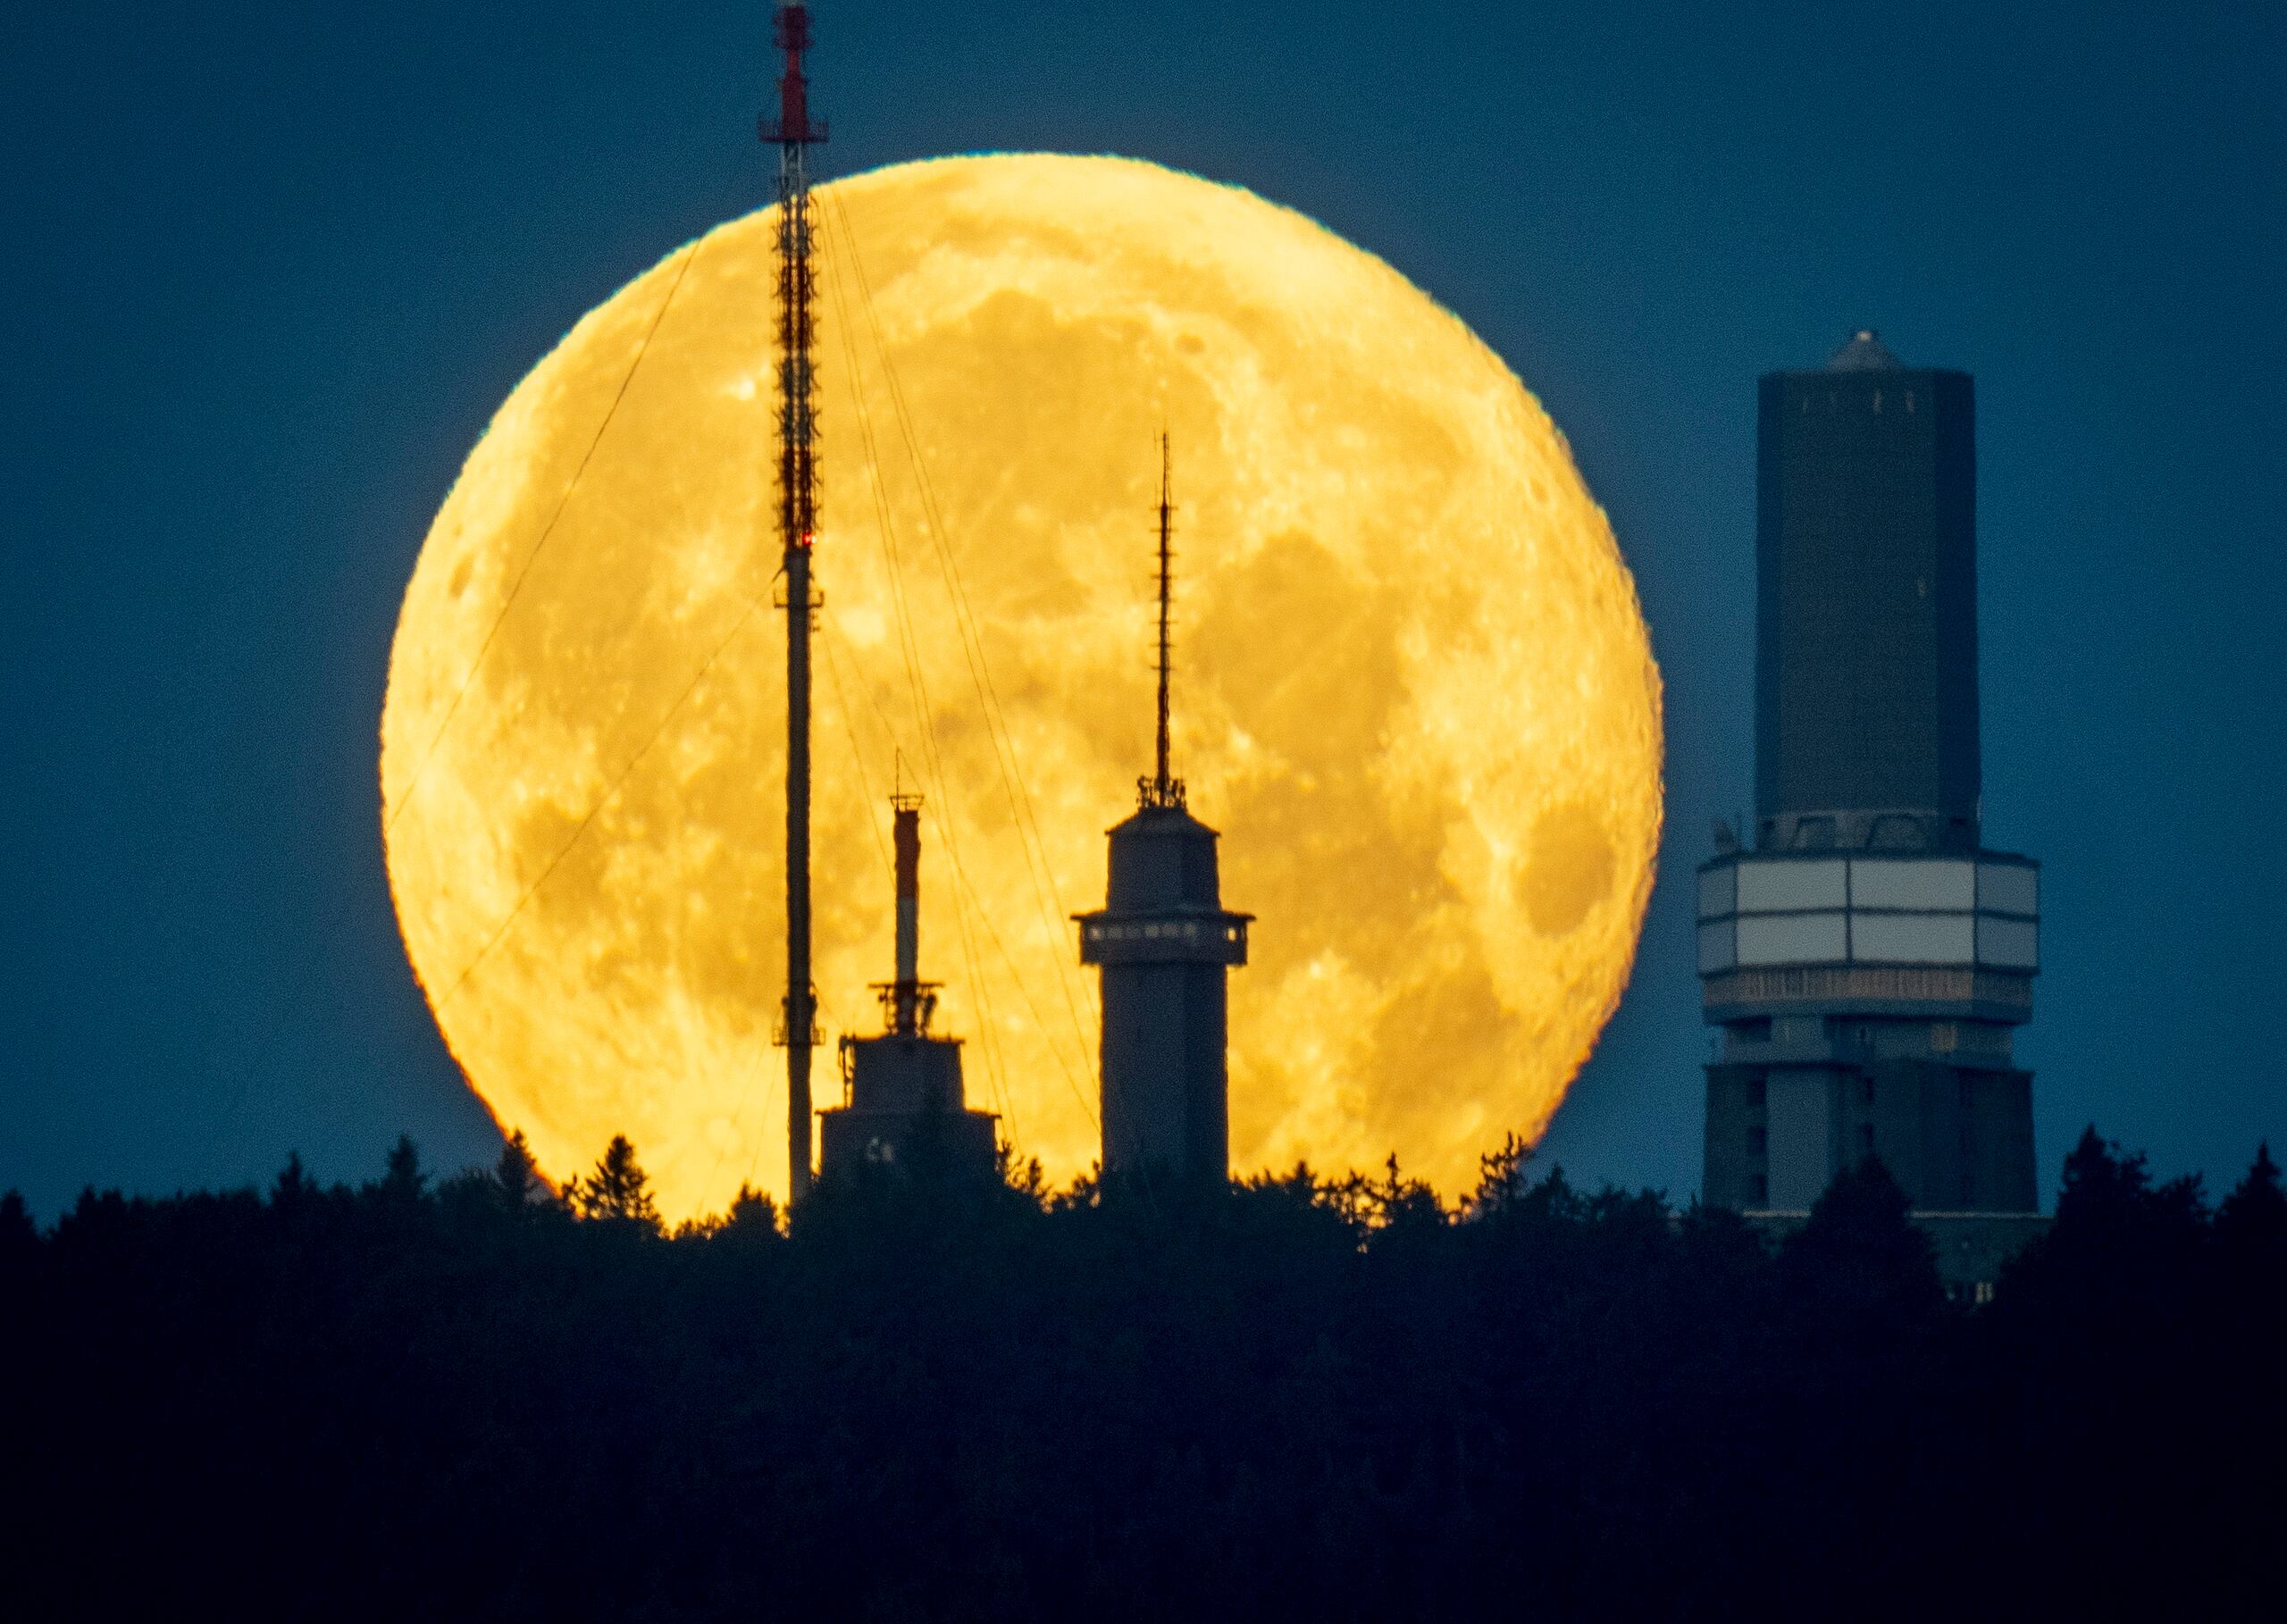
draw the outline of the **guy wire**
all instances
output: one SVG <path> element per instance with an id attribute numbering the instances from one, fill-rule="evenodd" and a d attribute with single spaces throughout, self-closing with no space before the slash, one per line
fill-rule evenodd
<path id="1" fill-rule="evenodd" d="M 411 801 L 541 549 L 546 546 L 627 392 L 637 371 L 706 239 L 701 238 L 691 243 L 670 286 L 642 335 L 610 403 L 531 552 L 526 555 L 468 670 L 455 691 L 444 716 L 393 809 L 385 806 L 382 830 L 384 842 Z M 247 1046 L 247 1067 L 208 1134 L 206 1149 L 218 1145 L 252 1091 L 255 1067 L 300 1005 L 290 999 L 264 1023 L 261 1041 Z M 315 961 L 305 955 L 287 973 L 289 984 L 301 977 Z M 349 907 L 346 894 L 338 892 L 331 920 L 337 926 Z"/>
<path id="2" fill-rule="evenodd" d="M 1030 793 L 984 651 L 983 644 L 950 541 L 950 532 L 931 481 L 897 373 L 885 342 L 867 275 L 844 204 L 830 191 L 828 218 L 839 223 L 852 269 L 857 274 L 868 325 L 925 507 L 925 515 L 954 611 L 955 623 L 987 723 L 1004 793 L 1009 801 L 1035 892 L 1052 940 L 1061 940 L 1066 915 Z M 1086 1029 L 1070 985 L 1076 970 L 1059 956 L 1056 978 L 1084 1056 L 1087 1049 Z"/>
<path id="3" fill-rule="evenodd" d="M 991 912 L 964 867 L 954 862 L 956 921 L 963 934 L 963 950 L 973 978 L 981 978 L 985 962 L 966 932 L 980 928 L 1007 968 L 1015 987 L 1035 1025 L 1049 1042 L 1051 1055 L 1093 1126 L 1096 1119 L 1070 1064 L 1050 1035 L 1051 1029 L 1032 997 L 1020 966 L 993 924 Z M 895 745 L 897 729 L 869 685 L 859 682 L 885 736 Z M 944 820 L 933 808 L 931 823 L 951 850 L 953 837 Z M 993 1057 L 988 1053 L 988 1084 L 998 1088 L 992 1073 Z M 990 1000 L 981 1000 L 981 1007 L 989 1019 Z"/>
<path id="4" fill-rule="evenodd" d="M 834 638 L 820 638 L 825 650 L 825 680 L 834 691 L 834 708 L 842 714 L 842 736 L 850 741 L 850 760 L 858 770 L 858 789 L 867 804 L 867 828 L 874 831 L 874 849 L 883 863 L 883 873 L 895 872 L 887 847 L 881 839 L 881 825 L 874 816 L 874 783 L 865 769 L 865 751 L 858 744 L 858 731 L 849 700 L 849 685 L 842 675 L 842 661 L 834 656 Z M 1010 1108 L 989 1060 L 985 1067 L 985 1087 L 1013 1132 L 1016 1128 L 1016 1112 Z M 890 733 L 890 750 L 897 753 L 897 733 Z M 953 907 L 958 910 L 961 901 L 957 893 Z"/>
<path id="5" fill-rule="evenodd" d="M 966 870 L 951 818 L 952 804 L 949 777 L 944 771 L 904 585 L 893 517 L 882 476 L 880 458 L 847 314 L 845 292 L 837 275 L 834 255 L 824 256 L 829 296 L 834 303 L 851 382 L 851 395 L 867 454 L 869 481 L 892 594 L 901 653 L 921 745 L 920 764 L 933 822 L 942 840 L 958 882 L 967 885 Z M 972 924 L 958 887 L 954 894 L 954 917 L 980 1018 L 979 1042 L 990 1090 L 1002 1092 L 1005 1065 L 983 957 L 976 948 Z M 882 717 L 894 748 L 897 730 Z"/>
<path id="6" fill-rule="evenodd" d="M 826 649 L 829 683 L 858 775 L 866 809 L 866 821 L 885 874 L 894 874 L 894 864 L 888 846 L 883 837 L 854 721 L 831 640 L 822 640 Z"/>
<path id="7" fill-rule="evenodd" d="M 934 815 L 934 820 L 944 833 L 959 885 L 980 924 L 1008 966 L 1011 978 L 1056 1062 L 1093 1126 L 1096 1116 L 1026 986 L 1020 963 L 1002 941 L 959 851 L 951 825 L 951 802 L 948 780 L 935 732 L 934 714 L 928 706 L 909 603 L 905 591 L 896 538 L 895 524 L 882 477 L 883 465 L 864 391 L 862 374 L 852 338 L 857 326 L 850 318 L 848 296 L 838 277 L 829 276 L 829 289 L 834 301 L 862 436 L 866 441 L 888 569 L 899 626 L 901 645 L 924 745 L 922 767 L 938 782 L 936 800 L 945 809 Z M 1023 816 L 1009 788 L 1011 762 L 1003 757 L 1001 734 L 1007 732 L 1004 719 L 995 732 L 997 696 L 990 691 L 989 671 L 977 685 L 980 702 L 986 713 L 988 737 L 993 739 L 1004 793 L 1009 795 L 1037 902 L 1044 905 L 1032 848 L 1025 844 Z M 867 289 L 867 314 L 875 341 L 875 350 L 895 403 L 902 398 L 886 348 L 881 342 L 878 320 L 873 310 Z M 935 505 L 909 422 L 904 426 L 906 444 L 927 509 L 935 510 Z M 956 599 L 955 622 L 976 682 L 982 649 L 971 649 L 972 631 L 960 621 L 966 599 Z M 1072 1005 L 1069 989 L 1059 976 L 1059 984 L 1074 1022 L 1084 1062 L 1086 1052 L 1085 1033 Z M 844 213 L 841 221 L 843 238 L 855 264 L 857 249 Z M 828 191 L 822 197 L 838 210 L 840 202 Z M 1055 919 L 1050 919 L 1051 937 L 1057 933 Z M 939 539 L 936 544 L 942 557 L 945 544 Z M 957 572 L 950 582 L 958 590 Z M 834 213 L 830 209 L 825 217 L 831 223 Z M 1044 850 L 1038 861 L 1045 867 Z M 860 265 L 861 288 L 866 288 Z"/>
<path id="8" fill-rule="evenodd" d="M 467 671 L 455 691 L 443 717 L 394 808 L 385 810 L 383 831 L 385 839 L 406 808 L 452 722 L 541 550 L 547 546 L 602 439 L 629 391 L 635 374 L 706 239 L 703 236 L 691 244 L 675 275 L 643 334 L 612 399 L 536 541 L 515 574 Z"/>
<path id="9" fill-rule="evenodd" d="M 581 839 L 664 734 L 670 723 L 711 673 L 722 655 L 750 622 L 770 590 L 767 584 L 762 593 L 750 599 L 727 633 L 718 642 L 643 742 L 623 766 L 604 792 L 580 820 L 568 839 L 524 891 L 507 916 L 432 1006 L 439 1016 L 521 915 L 525 907 Z"/>

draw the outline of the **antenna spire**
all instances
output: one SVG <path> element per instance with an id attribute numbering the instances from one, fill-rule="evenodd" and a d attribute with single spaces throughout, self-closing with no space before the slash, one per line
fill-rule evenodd
<path id="1" fill-rule="evenodd" d="M 1160 437 L 1162 467 L 1158 507 L 1158 574 L 1156 762 L 1153 777 L 1139 781 L 1139 805 L 1145 808 L 1184 808 L 1186 786 L 1171 774 L 1170 719 L 1172 550 L 1171 454 L 1169 435 L 1163 431 Z"/>
<path id="2" fill-rule="evenodd" d="M 816 603 L 809 571 L 817 521 L 813 360 L 816 289 L 807 147 L 827 139 L 825 125 L 809 117 L 802 56 L 811 43 L 808 6 L 798 0 L 781 0 L 774 36 L 783 58 L 778 119 L 759 121 L 761 140 L 780 149 L 777 305 L 779 362 L 779 517 L 788 629 L 788 741 L 786 793 L 787 980 L 780 1038 L 788 1051 L 789 1205 L 804 1201 L 812 1185 L 810 1058 L 817 1043 L 816 991 L 811 978 L 810 834 L 810 631 Z"/>

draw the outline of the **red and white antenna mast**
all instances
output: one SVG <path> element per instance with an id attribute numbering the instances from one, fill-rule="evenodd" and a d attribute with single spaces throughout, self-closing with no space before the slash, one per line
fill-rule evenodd
<path id="1" fill-rule="evenodd" d="M 783 1038 L 788 1056 L 790 1206 L 807 1198 L 812 1179 L 810 1067 L 816 1042 L 816 992 L 811 975 L 810 842 L 810 636 L 814 607 L 809 559 L 817 529 L 814 383 L 815 276 L 807 148 L 827 139 L 825 125 L 809 119 L 802 55 L 810 46 L 809 8 L 799 0 L 783 0 L 777 11 L 775 37 L 784 60 L 777 120 L 761 121 L 761 138 L 780 149 L 778 194 L 779 526 L 783 548 L 788 634 L 788 741 L 786 796 L 787 983 L 783 1009 Z"/>

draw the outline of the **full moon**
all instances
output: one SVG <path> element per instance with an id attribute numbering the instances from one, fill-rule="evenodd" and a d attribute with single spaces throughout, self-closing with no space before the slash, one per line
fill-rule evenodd
<path id="1" fill-rule="evenodd" d="M 1630 575 L 1560 431 L 1497 356 L 1386 264 L 1259 196 L 1135 161 L 1007 155 L 909 163 L 835 181 L 817 192 L 823 519 L 817 542 L 815 960 L 825 1035 L 813 1084 L 820 1107 L 839 1102 L 834 1039 L 879 1029 L 870 985 L 892 975 L 887 798 L 894 786 L 925 796 L 921 970 L 945 985 L 938 1028 L 965 1040 L 970 1100 L 1060 1182 L 1096 1160 L 1096 1005 L 1068 916 L 1103 901 L 1105 841 L 1152 766 L 1158 436 L 1171 440 L 1176 536 L 1173 754 L 1195 815 L 1221 832 L 1225 905 L 1254 913 L 1251 964 L 1230 976 L 1230 1124 L 1235 1170 L 1403 1165 L 1453 1194 L 1506 1134 L 1541 1134 L 1625 987 L 1652 881 L 1661 815 L 1661 688 Z M 628 1134 L 669 1218 L 722 1210 L 741 1183 L 786 1189 L 784 1055 L 773 1045 L 783 987 L 784 627 L 775 526 L 775 211 L 762 211 L 675 251 L 585 316 L 501 406 L 434 521 L 406 591 L 391 656 L 379 764 L 389 875 L 407 951 L 452 1051 L 495 1117 L 562 1178 Z"/>

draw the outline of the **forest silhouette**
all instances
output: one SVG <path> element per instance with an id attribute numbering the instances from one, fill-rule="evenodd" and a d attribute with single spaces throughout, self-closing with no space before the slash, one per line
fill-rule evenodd
<path id="1" fill-rule="evenodd" d="M 791 1221 L 749 1191 L 720 1218 L 664 1231 L 628 1142 L 557 1191 L 513 1138 L 496 1168 L 432 1180 L 403 1140 L 371 1185 L 320 1187 L 294 1159 L 270 1188 L 151 1200 L 90 1191 L 45 1232 L 13 1194 L 0 1206 L 1 1399 L 19 1486 L 6 1567 L 11 1617 L 112 1617 L 147 1609 L 546 1619 L 1472 1618 L 2046 1617 L 2177 1611 L 2276 1595 L 2287 1310 L 2287 1200 L 2269 1152 L 2212 1209 L 2198 1180 L 2163 1181 L 2090 1129 L 2068 1159 L 2054 1224 L 1981 1304 L 1949 1300 L 1897 1184 L 1872 1160 L 1841 1176 L 1800 1229 L 1775 1249 L 1731 1213 L 1539 1176 L 1512 1142 L 1454 1211 L 1392 1164 L 1378 1177 L 1256 1177 L 1204 1201 L 1084 1182 L 1052 1193 L 1030 1164 L 982 1190 L 922 1177 L 822 1188 Z"/>

